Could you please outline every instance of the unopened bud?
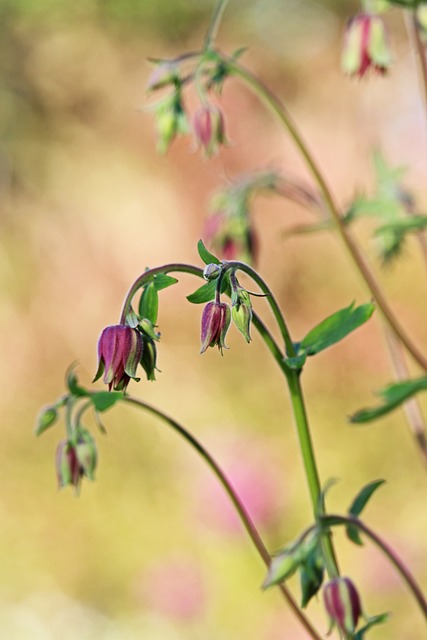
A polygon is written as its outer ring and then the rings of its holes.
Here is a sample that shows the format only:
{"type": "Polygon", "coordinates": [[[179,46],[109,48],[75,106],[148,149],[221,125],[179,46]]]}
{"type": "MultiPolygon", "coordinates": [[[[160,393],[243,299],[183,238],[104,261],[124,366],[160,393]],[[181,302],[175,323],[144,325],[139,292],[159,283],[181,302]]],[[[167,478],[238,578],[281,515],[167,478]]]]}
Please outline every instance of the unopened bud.
{"type": "Polygon", "coordinates": [[[203,277],[207,280],[209,281],[214,280],[218,277],[221,272],[221,265],[213,263],[212,264],[208,264],[205,268],[203,272],[203,277]]]}
{"type": "Polygon", "coordinates": [[[202,316],[201,327],[201,340],[202,344],[200,353],[204,353],[208,347],[213,347],[217,345],[222,354],[223,348],[227,348],[225,344],[225,338],[231,322],[231,313],[229,304],[212,301],[205,306],[202,316]]]}
{"type": "Polygon", "coordinates": [[[335,624],[342,633],[352,634],[355,632],[361,612],[361,605],[358,593],[354,585],[350,579],[345,577],[337,577],[326,584],[323,590],[324,601],[326,610],[330,617],[331,625],[335,624]]]}
{"type": "Polygon", "coordinates": [[[370,68],[380,74],[385,73],[391,64],[392,60],[389,48],[385,26],[382,18],[378,15],[365,13],[354,16],[347,24],[344,40],[341,63],[343,71],[348,74],[363,77],[370,68]]]}
{"type": "Polygon", "coordinates": [[[207,104],[200,107],[194,115],[193,124],[194,135],[197,143],[203,150],[206,156],[209,157],[216,154],[220,145],[226,144],[225,128],[224,119],[222,112],[217,105],[207,104]]]}

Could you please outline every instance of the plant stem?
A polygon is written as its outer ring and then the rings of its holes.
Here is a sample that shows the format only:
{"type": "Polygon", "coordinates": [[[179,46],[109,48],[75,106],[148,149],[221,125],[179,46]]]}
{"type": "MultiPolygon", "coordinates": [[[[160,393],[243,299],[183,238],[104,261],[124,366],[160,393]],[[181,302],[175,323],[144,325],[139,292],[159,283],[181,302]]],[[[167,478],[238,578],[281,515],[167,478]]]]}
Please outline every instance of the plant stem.
{"type": "Polygon", "coordinates": [[[427,360],[403,330],[384,296],[375,276],[342,219],[332,194],[319,168],[286,108],[282,103],[261,80],[234,60],[227,58],[225,60],[228,65],[229,72],[244,81],[254,92],[274,113],[287,130],[299,150],[320,190],[328,210],[335,224],[337,230],[348,252],[369,289],[387,322],[416,362],[427,372],[427,360]]]}
{"type": "Polygon", "coordinates": [[[365,534],[384,553],[395,568],[403,580],[407,585],[418,603],[425,619],[427,620],[427,602],[420,587],[412,574],[390,546],[373,531],[360,520],[358,518],[327,514],[324,519],[320,518],[321,524],[329,528],[335,525],[350,525],[355,527],[365,534]],[[327,524],[330,519],[331,524],[327,524]]]}
{"type": "MultiPolygon", "coordinates": [[[[182,437],[203,459],[208,465],[222,485],[232,502],[245,528],[264,563],[268,567],[270,563],[271,557],[264,544],[255,526],[244,505],[225,474],[208,451],[203,446],[189,431],[176,421],[156,408],[136,398],[129,396],[124,396],[123,401],[143,409],[154,415],[162,420],[182,437]]],[[[300,609],[289,591],[284,585],[280,585],[280,589],[292,610],[311,637],[317,640],[321,640],[321,636],[318,634],[304,614],[300,609]]]]}
{"type": "Polygon", "coordinates": [[[212,48],[215,39],[217,34],[224,11],[229,0],[218,0],[211,18],[204,41],[203,51],[207,51],[212,48]]]}
{"type": "Polygon", "coordinates": [[[120,318],[119,323],[123,325],[130,310],[133,298],[137,291],[141,288],[155,276],[161,274],[165,275],[171,272],[181,272],[203,277],[203,271],[201,268],[186,264],[178,263],[173,263],[147,270],[140,276],[137,279],[133,284],[127,294],[124,301],[120,318]]]}
{"type": "MultiPolygon", "coordinates": [[[[300,374],[296,371],[292,371],[287,376],[288,385],[295,423],[299,440],[301,452],[313,510],[315,516],[317,519],[319,511],[322,507],[321,502],[321,489],[318,471],[314,453],[314,449],[310,432],[304,400],[303,394],[300,382],[300,374]]],[[[339,575],[339,569],[335,553],[332,542],[331,535],[322,536],[322,546],[325,563],[328,574],[331,579],[339,575]]]]}
{"type": "Polygon", "coordinates": [[[406,22],[408,31],[415,46],[418,59],[419,73],[421,79],[420,82],[422,86],[422,91],[424,102],[424,108],[427,116],[427,61],[425,48],[420,35],[420,31],[415,10],[406,10],[406,22]]]}
{"type": "Polygon", "coordinates": [[[283,315],[277,302],[273,294],[267,284],[259,274],[250,266],[240,261],[230,261],[228,262],[224,262],[225,267],[228,269],[240,270],[250,276],[259,287],[264,294],[266,294],[266,298],[270,306],[285,344],[286,354],[292,357],[296,355],[294,346],[283,315]]]}

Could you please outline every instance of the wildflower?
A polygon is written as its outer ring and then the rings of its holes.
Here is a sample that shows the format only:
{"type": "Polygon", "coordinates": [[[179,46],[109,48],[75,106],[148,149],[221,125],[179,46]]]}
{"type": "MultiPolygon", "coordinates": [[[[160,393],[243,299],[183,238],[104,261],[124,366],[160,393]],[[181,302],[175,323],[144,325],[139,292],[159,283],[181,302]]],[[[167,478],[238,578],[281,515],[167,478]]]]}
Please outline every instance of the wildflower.
{"type": "Polygon", "coordinates": [[[204,353],[208,347],[218,346],[222,354],[223,348],[227,348],[225,344],[225,337],[231,322],[231,312],[228,304],[215,301],[210,301],[205,307],[202,315],[201,328],[201,340],[202,344],[200,353],[204,353]]]}
{"type": "Polygon", "coordinates": [[[84,472],[77,456],[76,447],[67,440],[62,440],[58,445],[56,452],[56,469],[59,487],[61,488],[71,484],[77,489],[80,484],[81,478],[84,472]]]}
{"type": "Polygon", "coordinates": [[[363,77],[370,68],[381,74],[386,72],[391,63],[391,56],[388,45],[387,38],[386,29],[381,17],[377,15],[364,13],[357,15],[350,19],[347,25],[344,40],[341,63],[344,72],[354,76],[363,77]]]}
{"type": "Polygon", "coordinates": [[[103,382],[109,385],[109,389],[120,390],[125,391],[131,378],[137,381],[140,379],[136,377],[137,364],[141,361],[143,353],[143,342],[141,334],[135,329],[125,325],[116,325],[105,328],[100,337],[98,345],[99,365],[94,381],[98,380],[104,373],[103,382]]]}
{"type": "Polygon", "coordinates": [[[358,621],[361,614],[361,606],[358,593],[354,585],[350,579],[345,577],[337,577],[326,584],[323,591],[325,607],[330,617],[332,626],[335,624],[342,633],[354,634],[358,621]]]}
{"type": "Polygon", "coordinates": [[[222,112],[219,107],[213,104],[205,104],[198,109],[195,114],[193,120],[193,129],[197,145],[202,148],[206,156],[210,157],[218,152],[218,146],[226,144],[224,118],[222,112]]]}

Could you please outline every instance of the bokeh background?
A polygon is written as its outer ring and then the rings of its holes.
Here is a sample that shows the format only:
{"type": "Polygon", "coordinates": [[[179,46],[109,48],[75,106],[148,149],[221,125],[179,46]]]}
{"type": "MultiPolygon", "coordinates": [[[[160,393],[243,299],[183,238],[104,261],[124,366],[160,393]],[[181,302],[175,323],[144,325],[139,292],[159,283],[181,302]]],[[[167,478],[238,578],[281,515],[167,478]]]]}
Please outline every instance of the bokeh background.
{"type": "MultiPolygon", "coordinates": [[[[267,166],[288,172],[309,184],[311,179],[290,141],[252,95],[236,82],[227,83],[222,98],[231,145],[210,162],[202,159],[189,138],[176,141],[166,157],[159,157],[144,85],[152,69],[146,58],[171,56],[199,46],[213,6],[213,1],[159,0],[0,0],[0,195],[1,457],[0,468],[0,635],[11,640],[101,639],[194,640],[301,640],[305,637],[276,590],[260,592],[265,569],[208,468],[176,435],[150,416],[120,406],[104,415],[108,434],[97,436],[100,458],[96,482],[84,484],[80,497],[56,487],[54,451],[64,432],[60,424],[36,440],[32,428],[39,408],[62,394],[64,371],[76,359],[81,380],[89,385],[96,368],[96,342],[102,327],[117,322],[123,298],[132,281],[147,267],[173,261],[199,262],[196,250],[211,193],[234,175],[267,166]]],[[[371,148],[379,145],[390,163],[410,166],[405,182],[425,212],[427,135],[413,52],[399,11],[387,15],[396,60],[389,77],[350,82],[339,71],[339,50],[345,18],[358,9],[357,2],[274,0],[232,1],[218,37],[224,50],[249,45],[244,60],[287,102],[344,208],[356,192],[371,192],[373,184],[371,148]]],[[[257,335],[248,347],[236,331],[229,332],[229,349],[222,359],[215,349],[199,357],[200,307],[188,305],[184,297],[200,284],[183,275],[179,285],[162,292],[159,322],[162,335],[157,383],[132,384],[132,392],[172,414],[206,444],[244,497],[269,549],[275,550],[296,536],[312,519],[284,383],[257,335]]],[[[397,548],[426,588],[426,473],[400,410],[370,427],[350,428],[346,416],[372,401],[372,393],[392,378],[378,313],[366,327],[307,364],[303,380],[322,479],[340,478],[328,497],[331,510],[344,511],[361,485],[380,477],[388,480],[366,512],[367,520],[397,548]]],[[[296,340],[325,316],[353,301],[364,302],[370,299],[336,237],[327,233],[286,239],[286,228],[313,218],[298,206],[261,197],[254,206],[254,222],[260,238],[259,269],[277,294],[296,340]]],[[[421,635],[424,623],[412,600],[376,549],[350,547],[340,532],[336,537],[343,569],[359,587],[367,613],[396,611],[387,627],[372,633],[372,637],[404,640],[421,635]]],[[[376,259],[368,223],[358,226],[359,236],[400,319],[421,346],[427,344],[425,268],[415,240],[409,240],[400,262],[384,272],[376,259]]],[[[328,625],[320,603],[312,602],[308,613],[326,633],[328,625]]]]}

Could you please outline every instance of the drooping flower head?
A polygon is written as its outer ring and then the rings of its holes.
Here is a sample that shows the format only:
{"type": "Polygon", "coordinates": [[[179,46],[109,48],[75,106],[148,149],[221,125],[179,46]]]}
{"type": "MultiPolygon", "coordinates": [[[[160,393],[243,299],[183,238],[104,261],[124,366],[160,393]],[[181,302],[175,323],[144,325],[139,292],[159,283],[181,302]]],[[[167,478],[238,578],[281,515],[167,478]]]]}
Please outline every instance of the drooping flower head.
{"type": "Polygon", "coordinates": [[[98,348],[99,363],[97,372],[94,379],[96,382],[104,373],[103,382],[109,386],[109,390],[113,389],[125,391],[131,378],[137,381],[140,379],[136,377],[137,364],[141,361],[143,350],[143,340],[141,334],[137,330],[125,325],[114,325],[104,329],[99,339],[98,348]]]}
{"type": "Polygon", "coordinates": [[[215,301],[210,301],[205,307],[203,311],[201,325],[201,349],[200,353],[204,353],[208,347],[213,347],[217,345],[222,354],[223,348],[227,348],[225,344],[225,338],[231,322],[231,311],[228,304],[215,301]]]}
{"type": "Polygon", "coordinates": [[[220,108],[216,105],[209,103],[200,107],[196,112],[193,118],[193,129],[196,142],[199,147],[202,148],[206,156],[209,157],[216,154],[220,145],[226,144],[224,116],[220,108]]]}
{"type": "Polygon", "coordinates": [[[325,585],[323,592],[325,607],[330,617],[331,624],[336,626],[343,633],[353,634],[355,631],[362,612],[360,600],[358,593],[353,583],[349,578],[343,577],[338,577],[333,579],[325,585]]]}
{"type": "Polygon", "coordinates": [[[362,77],[371,69],[377,73],[384,74],[391,64],[392,60],[387,39],[387,35],[384,23],[381,17],[374,14],[362,13],[351,18],[347,24],[342,52],[341,65],[344,72],[354,76],[362,77]]]}

